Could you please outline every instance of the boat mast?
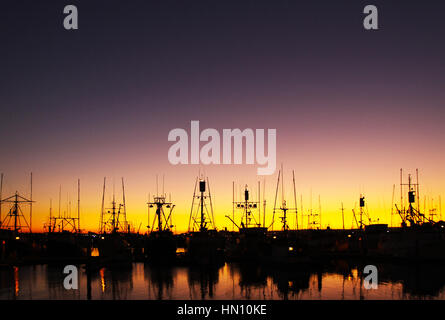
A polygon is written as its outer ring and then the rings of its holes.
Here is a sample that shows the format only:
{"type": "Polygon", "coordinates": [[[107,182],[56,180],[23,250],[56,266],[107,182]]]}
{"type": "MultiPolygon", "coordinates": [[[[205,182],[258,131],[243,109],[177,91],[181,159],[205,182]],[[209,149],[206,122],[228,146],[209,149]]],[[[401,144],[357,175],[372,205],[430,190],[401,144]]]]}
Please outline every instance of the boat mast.
{"type": "Polygon", "coordinates": [[[344,210],[343,201],[341,204],[342,218],[343,231],[345,229],[344,218],[344,210]]]}
{"type": "MultiPolygon", "coordinates": [[[[104,227],[104,209],[105,211],[104,204],[105,191],[106,185],[106,177],[104,177],[103,188],[103,192],[102,201],[101,210],[100,227],[100,232],[101,234],[105,232],[104,227]]],[[[60,214],[60,199],[59,201],[59,216],[60,214]]]]}
{"type": "Polygon", "coordinates": [[[30,176],[30,202],[30,217],[29,230],[31,234],[32,232],[32,201],[33,185],[33,176],[31,171],[30,176]]]}
{"type": "Polygon", "coordinates": [[[0,229],[2,225],[2,210],[1,212],[2,204],[2,197],[3,181],[3,173],[1,173],[0,178],[0,229]]]}
{"type": "Polygon", "coordinates": [[[360,224],[359,229],[362,230],[363,228],[363,212],[365,204],[365,198],[361,193],[359,202],[360,206],[360,221],[359,219],[360,224]]]}
{"type": "Polygon", "coordinates": [[[77,214],[77,232],[80,232],[80,179],[78,179],[78,197],[77,214]]]}
{"type": "Polygon", "coordinates": [[[200,217],[201,215],[200,224],[200,232],[202,232],[206,231],[205,223],[204,206],[204,200],[205,184],[206,184],[204,179],[199,182],[200,192],[200,217]]]}
{"type": "MultiPolygon", "coordinates": [[[[126,210],[126,201],[125,192],[124,179],[122,176],[121,180],[122,182],[122,186],[123,204],[123,224],[121,223],[123,230],[129,233],[130,231],[129,226],[127,221],[126,210]]],[[[120,222],[120,219],[119,220],[120,222]]]]}
{"type": "Polygon", "coordinates": [[[295,212],[296,226],[296,230],[300,229],[299,228],[298,221],[298,214],[297,203],[296,190],[295,175],[294,170],[292,170],[293,178],[293,184],[294,198],[295,212]]]}
{"type": "MultiPolygon", "coordinates": [[[[156,174],[156,184],[157,194],[154,198],[153,202],[148,201],[148,207],[151,208],[156,207],[155,217],[154,217],[151,229],[151,232],[153,232],[153,229],[156,223],[155,222],[157,219],[157,226],[158,232],[166,231],[170,231],[171,228],[173,228],[173,225],[169,225],[169,221],[171,221],[172,212],[175,206],[171,202],[167,202],[166,199],[165,194],[161,195],[158,194],[158,177],[156,174]],[[164,211],[164,207],[170,209],[167,217],[164,211]]],[[[149,208],[148,212],[149,214],[149,208]]]]}
{"type": "Polygon", "coordinates": [[[263,228],[267,227],[266,226],[265,222],[266,216],[266,206],[265,189],[265,178],[263,181],[263,228]]]}
{"type": "Polygon", "coordinates": [[[235,183],[233,180],[232,185],[232,231],[234,231],[235,225],[235,193],[235,183]]]}

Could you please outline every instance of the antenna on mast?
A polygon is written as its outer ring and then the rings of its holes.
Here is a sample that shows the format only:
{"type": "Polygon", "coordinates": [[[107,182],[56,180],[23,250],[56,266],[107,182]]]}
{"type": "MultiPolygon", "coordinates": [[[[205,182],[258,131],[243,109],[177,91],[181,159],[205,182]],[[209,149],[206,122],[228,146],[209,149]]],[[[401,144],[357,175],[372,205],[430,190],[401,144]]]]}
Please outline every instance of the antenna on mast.
{"type": "Polygon", "coordinates": [[[78,179],[78,196],[77,213],[77,232],[80,233],[80,179],[78,179]]]}
{"type": "Polygon", "coordinates": [[[234,222],[235,216],[235,183],[233,180],[232,185],[232,231],[234,231],[235,225],[235,220],[234,222]]]}
{"type": "Polygon", "coordinates": [[[265,193],[266,195],[265,190],[265,179],[264,177],[263,184],[263,228],[267,227],[266,226],[265,222],[266,214],[266,202],[265,193]]]}
{"type": "Polygon", "coordinates": [[[104,209],[105,211],[104,205],[105,197],[106,181],[106,177],[104,177],[103,188],[103,192],[102,201],[101,210],[100,227],[100,233],[104,233],[104,227],[103,229],[104,221],[104,209]]]}
{"type": "Polygon", "coordinates": [[[3,178],[4,176],[2,172],[0,175],[0,229],[2,225],[2,210],[1,212],[2,204],[2,198],[3,182],[3,178]]]}
{"type": "Polygon", "coordinates": [[[125,192],[124,179],[122,176],[121,181],[122,179],[122,188],[123,206],[123,220],[122,227],[124,231],[130,232],[126,214],[126,203],[125,192]]]}
{"type": "Polygon", "coordinates": [[[294,199],[295,211],[296,227],[297,231],[299,229],[298,220],[297,199],[296,194],[296,190],[295,175],[294,170],[292,170],[293,178],[293,183],[294,199]]]}
{"type": "Polygon", "coordinates": [[[400,197],[401,201],[400,204],[401,208],[399,208],[403,211],[405,211],[405,209],[403,199],[403,170],[401,167],[400,172],[400,190],[401,194],[400,197]]]}
{"type": "MultiPolygon", "coordinates": [[[[300,200],[301,216],[301,223],[303,229],[304,227],[304,217],[303,202],[303,197],[301,193],[300,195],[300,200]]],[[[308,227],[309,229],[309,226],[308,227]]]]}
{"type": "Polygon", "coordinates": [[[61,185],[59,185],[59,196],[58,211],[58,215],[60,219],[61,217],[61,185]]]}
{"type": "Polygon", "coordinates": [[[50,233],[52,232],[51,228],[52,218],[52,199],[50,199],[50,204],[49,217],[49,221],[48,232],[50,233]]]}
{"type": "Polygon", "coordinates": [[[189,221],[189,232],[197,230],[200,232],[205,232],[209,230],[209,226],[214,229],[216,229],[214,218],[212,202],[208,178],[196,178],[194,193],[193,197],[191,211],[189,221]],[[210,208],[207,207],[206,200],[208,199],[210,208]],[[199,184],[199,188],[198,193],[196,189],[199,184]],[[195,205],[196,200],[199,202],[195,205]],[[196,212],[194,212],[194,208],[196,208],[196,212]]]}
{"type": "MultiPolygon", "coordinates": [[[[150,207],[148,204],[147,209],[147,233],[149,232],[150,228],[150,207]]],[[[147,203],[151,202],[150,201],[150,192],[148,195],[148,201],[147,203]]]]}
{"type": "Polygon", "coordinates": [[[342,219],[343,230],[345,229],[344,218],[344,210],[343,201],[341,204],[342,219]]]}
{"type": "Polygon", "coordinates": [[[416,182],[415,187],[416,185],[417,201],[417,211],[420,212],[420,203],[419,199],[420,195],[419,184],[419,172],[417,167],[416,170],[416,182]]]}
{"type": "Polygon", "coordinates": [[[260,181],[258,181],[258,220],[260,224],[261,222],[261,196],[260,185],[260,181]]]}
{"type": "Polygon", "coordinates": [[[391,214],[390,225],[392,228],[393,224],[393,214],[394,202],[395,188],[395,184],[393,184],[392,200],[391,205],[391,214]]]}
{"type": "Polygon", "coordinates": [[[281,173],[282,171],[281,175],[282,189],[282,200],[281,198],[282,202],[281,200],[282,205],[284,205],[284,177],[283,164],[281,164],[281,173]]]}
{"type": "Polygon", "coordinates": [[[31,234],[32,232],[32,203],[33,203],[32,199],[33,183],[33,176],[31,171],[30,176],[30,221],[29,230],[31,234]]]}
{"type": "Polygon", "coordinates": [[[363,212],[365,205],[365,198],[361,193],[359,201],[360,211],[360,224],[359,228],[360,230],[363,229],[363,212]]]}

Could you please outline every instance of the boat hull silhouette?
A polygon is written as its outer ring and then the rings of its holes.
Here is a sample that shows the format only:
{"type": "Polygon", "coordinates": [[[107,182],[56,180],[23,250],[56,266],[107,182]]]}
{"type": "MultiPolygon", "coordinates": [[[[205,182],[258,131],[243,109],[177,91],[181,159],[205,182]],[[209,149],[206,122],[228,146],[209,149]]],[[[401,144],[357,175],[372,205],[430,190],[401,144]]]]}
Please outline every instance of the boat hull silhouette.
{"type": "Polygon", "coordinates": [[[144,252],[146,256],[146,261],[155,264],[167,264],[175,262],[176,258],[176,249],[177,247],[175,237],[171,231],[162,231],[158,232],[151,232],[147,238],[144,252]]]}
{"type": "Polygon", "coordinates": [[[188,235],[186,239],[186,253],[185,255],[186,261],[192,264],[211,265],[216,265],[223,264],[224,260],[224,247],[225,239],[217,233],[207,232],[193,232],[188,235]]]}

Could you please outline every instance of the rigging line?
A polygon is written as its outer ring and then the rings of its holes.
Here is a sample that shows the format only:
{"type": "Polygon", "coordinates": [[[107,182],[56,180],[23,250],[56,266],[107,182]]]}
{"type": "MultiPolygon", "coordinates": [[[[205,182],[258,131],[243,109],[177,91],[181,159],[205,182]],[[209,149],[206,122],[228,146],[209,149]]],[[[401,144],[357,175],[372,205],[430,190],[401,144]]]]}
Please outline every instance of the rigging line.
{"type": "Polygon", "coordinates": [[[279,171],[278,176],[276,190],[274,203],[274,207],[272,221],[271,225],[270,224],[269,228],[272,227],[272,231],[273,229],[274,220],[275,214],[276,204],[278,192],[280,179],[281,173],[281,171],[279,171]]]}
{"type": "Polygon", "coordinates": [[[214,216],[212,201],[211,193],[210,189],[210,185],[208,177],[207,178],[208,193],[208,197],[209,197],[211,211],[212,219],[211,223],[212,223],[214,229],[216,229],[215,221],[214,216]]]}
{"type": "Polygon", "coordinates": [[[196,190],[198,178],[198,176],[195,181],[195,183],[193,195],[191,208],[189,220],[188,226],[188,230],[190,233],[190,227],[191,221],[193,214],[193,209],[195,201],[196,195],[196,190]]]}

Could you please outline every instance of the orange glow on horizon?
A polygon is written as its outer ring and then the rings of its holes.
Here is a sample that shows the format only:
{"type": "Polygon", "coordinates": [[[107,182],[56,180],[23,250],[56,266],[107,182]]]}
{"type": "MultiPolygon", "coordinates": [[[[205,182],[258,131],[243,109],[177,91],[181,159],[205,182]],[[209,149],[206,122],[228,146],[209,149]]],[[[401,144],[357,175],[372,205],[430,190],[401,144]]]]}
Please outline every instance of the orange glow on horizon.
{"type": "MultiPolygon", "coordinates": [[[[343,202],[345,228],[356,228],[352,211],[354,208],[358,213],[358,200],[361,193],[365,195],[367,210],[373,222],[385,223],[391,226],[399,226],[401,221],[394,208],[391,216],[393,185],[396,184],[394,200],[397,204],[400,200],[398,169],[377,170],[374,174],[370,169],[360,176],[351,168],[349,172],[345,170],[334,172],[316,170],[309,172],[295,170],[298,219],[298,229],[308,228],[309,212],[319,213],[321,207],[322,228],[342,229],[343,225],[341,207],[343,202]]],[[[263,223],[263,185],[265,181],[266,205],[266,227],[272,223],[273,209],[278,171],[272,176],[255,176],[255,167],[241,166],[214,166],[205,168],[210,181],[215,220],[217,229],[233,230],[233,224],[225,215],[232,217],[232,181],[235,181],[237,200],[241,199],[243,187],[247,184],[251,193],[251,199],[258,199],[258,181],[261,181],[261,212],[260,223],[263,223]]],[[[195,179],[199,168],[195,166],[170,166],[166,171],[164,193],[176,206],[173,212],[174,233],[187,232],[195,179]]],[[[147,206],[148,194],[156,194],[156,175],[126,174],[125,178],[127,217],[134,232],[147,233],[147,206]]],[[[103,177],[81,175],[81,194],[80,215],[82,232],[90,231],[98,232],[101,207],[103,177]]],[[[56,217],[59,213],[58,194],[57,180],[65,180],[60,177],[45,181],[38,181],[38,173],[34,173],[35,181],[33,198],[36,202],[33,206],[33,232],[44,232],[43,226],[49,219],[49,199],[52,199],[52,215],[56,217]]],[[[420,210],[425,211],[428,217],[430,209],[437,208],[436,220],[441,219],[440,204],[442,191],[445,190],[444,179],[439,180],[440,175],[420,171],[420,210]]],[[[77,217],[77,179],[72,177],[70,185],[62,185],[62,199],[60,207],[60,215],[70,214],[77,217]]],[[[294,199],[292,183],[292,169],[284,167],[284,185],[285,197],[288,207],[294,207],[294,199]]],[[[113,178],[108,178],[105,200],[105,209],[110,206],[113,190],[113,178]]],[[[120,177],[116,177],[114,188],[117,202],[121,202],[120,177]]],[[[276,210],[273,230],[281,230],[280,220],[281,212],[276,210]]],[[[288,222],[291,229],[296,229],[295,213],[289,213],[288,222]]],[[[3,197],[8,195],[13,188],[9,185],[3,192],[3,197]]],[[[2,209],[2,220],[9,209],[4,203],[2,209]]],[[[154,217],[155,210],[150,209],[150,226],[154,217]]],[[[235,221],[239,224],[241,217],[236,211],[235,221]]],[[[281,193],[278,194],[277,207],[281,204],[281,193]]],[[[28,208],[24,207],[23,211],[28,218],[28,208]]],[[[158,187],[158,192],[162,192],[161,181],[158,187]]]]}

